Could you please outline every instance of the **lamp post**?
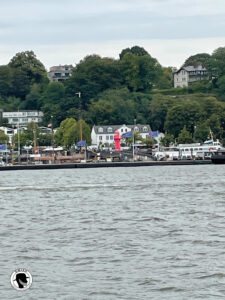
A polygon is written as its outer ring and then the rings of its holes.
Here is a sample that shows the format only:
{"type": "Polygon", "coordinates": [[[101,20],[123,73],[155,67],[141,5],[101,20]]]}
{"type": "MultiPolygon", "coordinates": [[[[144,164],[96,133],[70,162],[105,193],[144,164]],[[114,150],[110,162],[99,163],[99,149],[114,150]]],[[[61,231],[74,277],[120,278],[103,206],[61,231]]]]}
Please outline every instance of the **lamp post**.
{"type": "MultiPolygon", "coordinates": [[[[82,137],[82,128],[81,113],[81,102],[80,105],[80,117],[79,115],[80,123],[80,140],[81,142],[83,138],[82,137]]],[[[81,92],[76,92],[76,96],[77,94],[80,100],[81,97],[81,92]]]]}
{"type": "Polygon", "coordinates": [[[134,160],[134,143],[135,141],[134,136],[136,123],[136,119],[134,119],[134,123],[133,134],[133,162],[134,160]]]}

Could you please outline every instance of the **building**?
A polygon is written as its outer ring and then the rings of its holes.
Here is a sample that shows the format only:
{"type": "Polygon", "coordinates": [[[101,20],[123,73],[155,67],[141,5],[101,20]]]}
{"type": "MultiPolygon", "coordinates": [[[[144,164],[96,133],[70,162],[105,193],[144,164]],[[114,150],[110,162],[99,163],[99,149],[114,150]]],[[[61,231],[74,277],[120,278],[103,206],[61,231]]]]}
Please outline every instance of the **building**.
{"type": "Polygon", "coordinates": [[[180,69],[173,72],[174,83],[174,87],[187,87],[193,83],[194,82],[201,80],[207,80],[208,78],[207,70],[203,67],[200,65],[196,67],[192,66],[182,67],[180,69]]]}
{"type": "Polygon", "coordinates": [[[148,125],[139,125],[141,124],[133,125],[127,125],[123,124],[125,125],[118,125],[98,126],[93,126],[91,134],[92,144],[93,145],[99,146],[101,144],[106,144],[110,145],[114,144],[114,139],[115,131],[118,130],[121,136],[125,133],[127,133],[133,131],[137,132],[142,136],[140,137],[144,138],[148,137],[150,132],[152,131],[150,126],[148,125]]]}
{"type": "Polygon", "coordinates": [[[62,81],[69,78],[72,74],[72,70],[73,66],[71,65],[58,65],[60,66],[55,66],[51,67],[49,72],[48,73],[48,77],[51,82],[58,81],[62,81]]]}
{"type": "Polygon", "coordinates": [[[8,124],[13,125],[25,125],[31,122],[33,122],[37,123],[41,122],[43,117],[43,113],[40,111],[19,111],[17,112],[4,112],[2,113],[2,117],[8,119],[8,124]]]}

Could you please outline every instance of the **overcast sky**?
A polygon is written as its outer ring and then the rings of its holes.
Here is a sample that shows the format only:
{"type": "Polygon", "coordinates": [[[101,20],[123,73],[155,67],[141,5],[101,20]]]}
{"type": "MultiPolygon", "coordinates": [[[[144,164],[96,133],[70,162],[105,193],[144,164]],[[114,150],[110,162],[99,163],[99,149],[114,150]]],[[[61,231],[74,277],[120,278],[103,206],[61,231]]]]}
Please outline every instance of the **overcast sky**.
{"type": "Polygon", "coordinates": [[[76,64],[87,55],[94,54],[118,58],[122,49],[136,45],[143,47],[164,66],[173,66],[178,67],[191,55],[206,52],[211,54],[216,48],[225,46],[225,0],[78,0],[0,0],[0,65],[7,64],[14,55],[18,52],[29,50],[33,50],[37,56],[47,68],[54,65],[65,64],[76,64]]]}

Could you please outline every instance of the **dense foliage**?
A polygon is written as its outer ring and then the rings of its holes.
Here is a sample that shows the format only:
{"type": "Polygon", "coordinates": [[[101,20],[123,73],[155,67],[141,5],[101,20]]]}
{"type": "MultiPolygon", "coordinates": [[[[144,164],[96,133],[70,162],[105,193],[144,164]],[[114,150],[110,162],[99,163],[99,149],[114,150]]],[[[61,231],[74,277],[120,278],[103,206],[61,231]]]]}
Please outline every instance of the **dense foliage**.
{"type": "Polygon", "coordinates": [[[78,123],[81,118],[86,121],[87,131],[90,137],[90,128],[93,124],[97,125],[118,124],[133,124],[135,118],[138,123],[146,123],[151,125],[152,129],[166,132],[165,145],[174,140],[187,140],[191,137],[193,141],[204,141],[208,136],[210,128],[215,137],[225,140],[225,47],[218,48],[210,55],[206,53],[197,54],[190,57],[183,64],[196,66],[200,64],[207,68],[209,76],[208,80],[195,83],[187,88],[173,88],[172,67],[165,68],[142,47],[135,46],[122,50],[118,59],[89,55],[79,62],[73,69],[72,76],[64,82],[49,82],[45,68],[32,51],[17,53],[11,60],[8,65],[0,66],[0,109],[6,110],[42,110],[44,113],[43,126],[53,122],[53,127],[60,127],[56,142],[61,139],[62,143],[67,146],[71,144],[71,135],[76,141],[78,137],[78,123]],[[68,124],[68,133],[64,132],[68,124]],[[67,119],[66,124],[62,123],[67,119]]]}

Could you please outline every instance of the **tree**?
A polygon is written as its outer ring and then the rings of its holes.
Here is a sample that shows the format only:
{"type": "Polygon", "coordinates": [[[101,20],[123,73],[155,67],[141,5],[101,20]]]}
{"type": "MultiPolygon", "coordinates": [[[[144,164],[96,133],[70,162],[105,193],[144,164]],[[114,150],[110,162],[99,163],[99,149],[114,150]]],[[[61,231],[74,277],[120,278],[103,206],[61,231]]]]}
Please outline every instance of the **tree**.
{"type": "Polygon", "coordinates": [[[24,108],[28,110],[39,110],[41,105],[40,101],[41,97],[41,88],[39,84],[33,84],[29,93],[30,94],[27,94],[26,98],[23,104],[24,108]]]}
{"type": "Polygon", "coordinates": [[[60,123],[60,126],[55,135],[55,141],[57,145],[62,145],[67,148],[71,147],[74,144],[78,141],[77,128],[77,122],[72,118],[67,118],[60,123]]]}
{"type": "Polygon", "coordinates": [[[172,107],[169,109],[166,117],[165,126],[165,131],[177,137],[182,128],[187,127],[187,131],[188,129],[193,135],[195,124],[199,121],[200,117],[200,112],[199,103],[192,102],[188,102],[186,103],[181,103],[172,107]]]}
{"type": "Polygon", "coordinates": [[[80,140],[81,140],[81,131],[82,133],[82,140],[85,140],[87,144],[91,144],[91,130],[89,126],[83,119],[79,119],[77,122],[76,131],[75,129],[76,135],[75,133],[76,138],[76,142],[80,140]]]}
{"type": "Polygon", "coordinates": [[[133,55],[140,56],[149,55],[149,53],[142,47],[136,46],[132,46],[134,47],[123,49],[122,51],[119,55],[120,59],[121,60],[124,56],[125,55],[128,53],[135,54],[133,55]]]}
{"type": "Polygon", "coordinates": [[[208,63],[208,71],[211,79],[213,80],[214,86],[216,86],[217,81],[221,76],[225,75],[225,47],[222,47],[215,49],[208,63]]]}
{"type": "Polygon", "coordinates": [[[4,143],[8,142],[9,139],[7,135],[1,130],[0,131],[0,144],[4,144],[4,143]]]}
{"type": "Polygon", "coordinates": [[[149,55],[138,56],[129,52],[124,55],[120,61],[120,68],[123,80],[123,85],[127,86],[133,92],[137,91],[142,92],[150,91],[155,83],[157,82],[158,77],[162,71],[161,67],[157,60],[149,55]]]}
{"type": "Polygon", "coordinates": [[[210,129],[206,122],[205,122],[203,123],[202,123],[196,126],[194,133],[194,140],[196,140],[196,141],[201,143],[205,141],[205,139],[206,141],[209,135],[210,129]]]}
{"type": "Polygon", "coordinates": [[[219,116],[216,114],[212,114],[210,118],[206,121],[207,126],[210,128],[213,134],[213,137],[218,139],[221,138],[222,134],[222,130],[221,125],[220,116],[219,116]]]}
{"type": "Polygon", "coordinates": [[[7,66],[0,66],[0,96],[8,96],[12,94],[12,74],[11,69],[7,66]]]}
{"type": "Polygon", "coordinates": [[[126,88],[118,90],[108,90],[99,95],[99,100],[97,101],[92,100],[89,109],[89,114],[94,124],[110,125],[111,124],[133,124],[133,121],[136,117],[137,111],[136,107],[138,107],[132,98],[132,95],[126,88]]]}
{"type": "Polygon", "coordinates": [[[165,122],[167,115],[168,110],[172,108],[177,102],[177,99],[175,98],[171,98],[170,96],[166,96],[155,94],[157,95],[153,95],[153,98],[150,104],[149,103],[149,108],[150,114],[149,118],[151,125],[154,130],[164,131],[165,126],[165,122]]]}
{"type": "Polygon", "coordinates": [[[217,82],[218,90],[221,95],[225,95],[225,74],[219,78],[217,82]]]}
{"type": "Polygon", "coordinates": [[[180,144],[191,143],[193,141],[191,133],[187,130],[186,126],[184,126],[184,127],[181,131],[178,136],[178,143],[180,144]]]}
{"type": "Polygon", "coordinates": [[[168,67],[166,68],[162,68],[162,72],[160,72],[158,76],[158,80],[156,82],[156,87],[154,88],[165,89],[169,89],[173,87],[173,78],[172,67],[168,67]]]}
{"type": "Polygon", "coordinates": [[[166,133],[163,138],[160,139],[160,142],[163,146],[168,147],[169,147],[172,142],[173,144],[175,140],[173,135],[169,134],[166,133]]]}
{"type": "Polygon", "coordinates": [[[156,143],[156,140],[155,139],[150,137],[146,137],[145,139],[142,139],[142,141],[146,146],[150,148],[151,147],[156,143]]]}
{"type": "Polygon", "coordinates": [[[82,61],[73,69],[72,76],[65,82],[67,94],[70,97],[75,96],[75,93],[81,92],[80,102],[81,106],[80,108],[87,109],[88,104],[90,103],[90,99],[96,98],[99,93],[107,89],[117,88],[121,86],[121,76],[119,70],[119,66],[118,62],[114,59],[108,58],[102,58],[98,55],[86,56],[82,61]]]}
{"type": "Polygon", "coordinates": [[[39,61],[33,51],[24,51],[26,52],[21,52],[16,54],[11,60],[8,66],[14,69],[21,70],[29,77],[31,83],[36,83],[40,82],[45,78],[47,77],[47,73],[45,68],[43,64],[39,61]]]}
{"type": "Polygon", "coordinates": [[[209,61],[211,56],[209,54],[205,53],[202,53],[194,55],[191,56],[187,59],[186,60],[183,65],[184,66],[191,66],[198,67],[196,66],[201,65],[206,68],[207,68],[208,64],[209,61]]]}

